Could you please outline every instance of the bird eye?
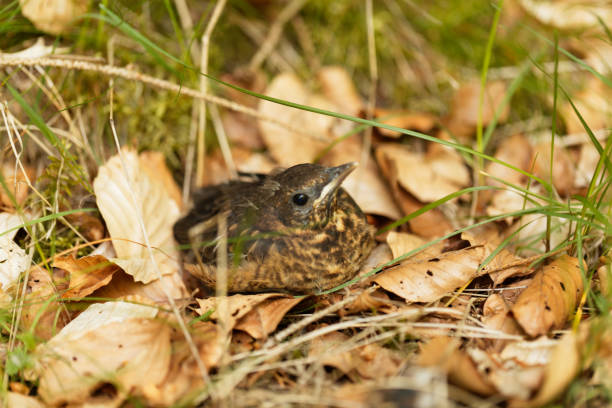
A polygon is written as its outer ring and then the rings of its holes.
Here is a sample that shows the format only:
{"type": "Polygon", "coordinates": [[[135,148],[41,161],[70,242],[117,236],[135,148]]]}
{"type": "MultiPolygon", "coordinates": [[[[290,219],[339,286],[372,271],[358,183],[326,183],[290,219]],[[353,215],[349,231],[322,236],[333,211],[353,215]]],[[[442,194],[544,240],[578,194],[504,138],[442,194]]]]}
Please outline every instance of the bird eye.
{"type": "Polygon", "coordinates": [[[296,194],[291,198],[296,205],[301,206],[305,205],[308,201],[309,197],[306,194],[300,193],[296,194]]]}

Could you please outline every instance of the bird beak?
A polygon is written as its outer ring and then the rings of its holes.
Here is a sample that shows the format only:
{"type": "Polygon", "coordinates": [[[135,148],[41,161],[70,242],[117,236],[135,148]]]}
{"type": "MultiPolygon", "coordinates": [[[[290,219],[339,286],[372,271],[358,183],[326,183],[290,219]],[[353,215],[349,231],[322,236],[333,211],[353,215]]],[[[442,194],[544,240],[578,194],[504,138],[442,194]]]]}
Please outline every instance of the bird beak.
{"type": "Polygon", "coordinates": [[[351,172],[357,167],[358,163],[356,162],[350,162],[336,167],[332,167],[325,170],[329,178],[329,182],[324,186],[322,190],[318,200],[315,201],[314,206],[316,207],[321,203],[325,203],[329,202],[342,183],[351,172]]]}

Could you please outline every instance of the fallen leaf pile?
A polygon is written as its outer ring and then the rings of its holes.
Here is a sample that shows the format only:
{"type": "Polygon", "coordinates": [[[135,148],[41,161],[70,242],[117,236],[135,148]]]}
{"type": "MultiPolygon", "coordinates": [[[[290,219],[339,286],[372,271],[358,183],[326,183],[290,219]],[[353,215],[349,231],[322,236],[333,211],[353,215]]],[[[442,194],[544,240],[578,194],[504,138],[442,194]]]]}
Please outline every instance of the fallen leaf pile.
{"type": "MultiPolygon", "coordinates": [[[[8,407],[76,406],[194,406],[203,402],[257,406],[243,390],[260,390],[254,401],[301,391],[304,405],[377,406],[391,398],[402,406],[442,406],[447,397],[469,402],[500,403],[510,407],[535,407],[553,403],[579,374],[590,386],[611,385],[612,341],[609,330],[598,330],[605,317],[595,317],[594,309],[609,307],[593,301],[593,294],[609,293],[610,256],[593,249],[606,239],[586,228],[606,221],[595,217],[580,225],[580,196],[590,190],[593,174],[607,166],[570,105],[559,107],[568,135],[560,135],[552,145],[550,138],[518,132],[494,134],[482,167],[465,146],[474,146],[477,126],[506,122],[510,115],[507,80],[489,80],[481,95],[480,81],[467,81],[456,89],[444,115],[406,110],[396,106],[379,106],[369,112],[377,126],[367,130],[349,121],[264,100],[254,101],[233,89],[225,96],[257,112],[255,116],[221,109],[221,121],[231,143],[231,156],[238,172],[263,173],[307,161],[333,166],[353,161],[361,163],[343,185],[378,229],[377,244],[352,285],[299,297],[284,293],[236,294],[195,297],[185,286],[172,227],[188,207],[162,153],[122,148],[97,167],[91,182],[97,212],[80,209],[56,220],[72,227],[84,243],[36,264],[31,261],[38,246],[24,246],[22,237],[41,215],[21,210],[32,191],[37,171],[6,161],[0,168],[8,189],[0,194],[0,301],[24,336],[19,336],[4,327],[2,332],[12,339],[0,352],[13,371],[6,371],[8,407]],[[574,242],[567,238],[576,230],[588,231],[574,242]],[[411,137],[396,128],[422,133],[424,138],[411,137]],[[587,241],[588,254],[576,249],[587,241]]],[[[367,119],[367,104],[343,67],[323,66],[311,82],[305,82],[294,72],[282,72],[267,81],[262,73],[236,71],[223,80],[289,102],[367,119]]],[[[609,88],[598,82],[587,82],[574,101],[597,130],[610,128],[609,88]]],[[[60,33],[86,8],[65,0],[65,15],[49,22],[35,15],[40,2],[24,2],[23,12],[39,29],[60,33]]],[[[233,177],[222,154],[214,150],[205,157],[202,177],[196,184],[208,185],[225,182],[233,177]]],[[[520,1],[523,11],[544,22],[558,21],[560,11],[550,2],[520,1]]],[[[589,14],[569,15],[565,26],[594,26],[589,14]]],[[[602,202],[611,192],[599,191],[602,202]]]]}

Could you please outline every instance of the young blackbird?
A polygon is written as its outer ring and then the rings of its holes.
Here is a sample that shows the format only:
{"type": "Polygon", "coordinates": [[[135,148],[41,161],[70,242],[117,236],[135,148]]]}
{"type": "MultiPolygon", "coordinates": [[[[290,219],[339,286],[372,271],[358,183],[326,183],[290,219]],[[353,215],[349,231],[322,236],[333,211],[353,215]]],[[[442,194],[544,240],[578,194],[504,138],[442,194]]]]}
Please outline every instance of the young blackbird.
{"type": "Polygon", "coordinates": [[[314,164],[302,164],[268,175],[258,175],[249,181],[231,181],[227,183],[203,188],[194,194],[194,205],[190,212],[174,225],[174,236],[183,249],[184,269],[197,278],[208,288],[215,288],[218,236],[219,217],[225,217],[227,225],[228,292],[247,292],[278,291],[293,293],[308,293],[331,288],[353,278],[374,246],[374,229],[349,194],[340,187],[341,183],[355,167],[357,163],[348,163],[340,166],[329,168],[314,164]]]}

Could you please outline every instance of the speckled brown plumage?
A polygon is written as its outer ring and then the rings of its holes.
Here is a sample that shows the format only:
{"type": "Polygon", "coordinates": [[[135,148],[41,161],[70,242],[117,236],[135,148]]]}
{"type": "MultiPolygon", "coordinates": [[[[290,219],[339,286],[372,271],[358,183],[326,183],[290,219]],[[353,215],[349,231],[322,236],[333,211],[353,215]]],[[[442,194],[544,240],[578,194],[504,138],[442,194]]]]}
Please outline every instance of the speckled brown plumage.
{"type": "Polygon", "coordinates": [[[340,184],[356,165],[351,163],[341,166],[330,168],[312,164],[301,164],[280,172],[257,177],[249,181],[233,181],[225,184],[203,188],[195,194],[193,209],[175,224],[174,232],[177,242],[187,248],[183,252],[185,269],[200,280],[205,287],[214,288],[217,265],[218,217],[226,217],[228,244],[228,291],[233,292],[257,292],[277,290],[292,293],[309,293],[332,288],[352,278],[374,246],[374,228],[368,224],[363,213],[347,192],[340,188],[340,184]]]}

